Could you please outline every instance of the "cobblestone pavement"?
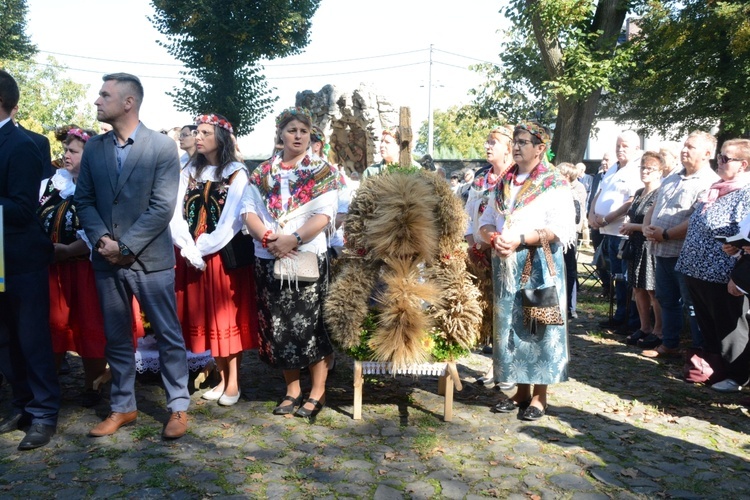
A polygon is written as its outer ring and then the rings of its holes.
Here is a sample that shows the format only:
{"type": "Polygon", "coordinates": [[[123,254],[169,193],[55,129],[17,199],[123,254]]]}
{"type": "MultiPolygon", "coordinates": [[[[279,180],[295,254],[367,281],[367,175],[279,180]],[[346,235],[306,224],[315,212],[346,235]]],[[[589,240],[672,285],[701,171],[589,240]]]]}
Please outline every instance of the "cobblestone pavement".
{"type": "MultiPolygon", "coordinates": [[[[235,407],[224,408],[193,395],[189,434],[173,443],[159,437],[166,415],[163,393],[156,378],[139,378],[137,386],[139,421],[110,437],[95,439],[85,435],[109,411],[106,399],[92,410],[79,407],[75,398],[81,378],[80,360],[72,358],[73,374],[61,377],[65,396],[57,434],[49,446],[30,452],[17,452],[21,431],[0,435],[0,498],[265,498],[512,498],[746,498],[750,496],[750,418],[739,402],[743,394],[721,394],[679,381],[681,362],[662,363],[643,358],[620,342],[620,337],[592,328],[607,308],[585,294],[579,309],[580,318],[571,324],[571,380],[550,388],[548,417],[536,422],[523,422],[514,414],[491,414],[488,408],[499,399],[499,392],[473,383],[490,365],[489,358],[478,353],[458,362],[464,390],[455,394],[454,421],[442,422],[442,398],[436,395],[437,378],[371,377],[365,382],[363,420],[352,420],[352,364],[341,356],[329,384],[328,405],[313,424],[297,418],[274,417],[270,411],[284,391],[281,375],[262,366],[254,352],[245,356],[242,380],[243,397],[235,407]]],[[[0,391],[0,413],[9,412],[10,391],[6,384],[0,391]]]]}

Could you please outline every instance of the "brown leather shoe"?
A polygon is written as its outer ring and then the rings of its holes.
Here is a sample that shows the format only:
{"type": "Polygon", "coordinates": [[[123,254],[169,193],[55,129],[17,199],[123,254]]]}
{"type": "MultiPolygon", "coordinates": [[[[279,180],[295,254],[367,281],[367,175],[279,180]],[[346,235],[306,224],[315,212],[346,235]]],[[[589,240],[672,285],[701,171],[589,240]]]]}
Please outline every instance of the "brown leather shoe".
{"type": "Polygon", "coordinates": [[[137,417],[137,411],[122,413],[112,411],[106,419],[97,425],[89,432],[89,436],[96,437],[100,437],[114,434],[119,428],[135,421],[137,417]]]}
{"type": "Polygon", "coordinates": [[[169,420],[166,425],[163,432],[163,437],[166,439],[176,439],[181,437],[187,432],[187,413],[183,411],[172,412],[169,420]]]}
{"type": "Polygon", "coordinates": [[[641,354],[642,356],[650,358],[657,358],[661,359],[666,358],[678,358],[682,356],[680,348],[668,348],[662,344],[652,350],[644,350],[641,354]]]}

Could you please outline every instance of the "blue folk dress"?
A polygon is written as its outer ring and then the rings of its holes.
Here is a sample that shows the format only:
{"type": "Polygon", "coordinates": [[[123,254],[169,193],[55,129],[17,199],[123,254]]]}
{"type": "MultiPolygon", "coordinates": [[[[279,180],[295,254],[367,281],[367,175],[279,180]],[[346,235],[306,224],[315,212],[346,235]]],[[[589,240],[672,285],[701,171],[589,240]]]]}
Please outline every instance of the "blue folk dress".
{"type": "MultiPolygon", "coordinates": [[[[563,257],[564,249],[576,241],[575,212],[571,188],[556,170],[548,170],[541,164],[528,176],[514,176],[514,167],[494,190],[494,197],[482,216],[481,225],[493,224],[500,232],[529,233],[536,229],[546,228],[553,231],[557,241],[550,244],[556,275],[551,277],[541,246],[537,248],[532,263],[532,273],[524,288],[541,288],[553,285],[557,287],[558,300],[564,319],[567,309],[564,261],[563,257]],[[513,185],[514,179],[516,183],[524,182],[522,186],[513,185]]],[[[493,252],[494,322],[493,366],[495,380],[520,384],[552,384],[567,380],[568,353],[567,324],[539,326],[536,334],[532,334],[524,323],[521,298],[518,292],[521,288],[521,275],[529,250],[522,246],[511,256],[504,260],[493,252]]]]}

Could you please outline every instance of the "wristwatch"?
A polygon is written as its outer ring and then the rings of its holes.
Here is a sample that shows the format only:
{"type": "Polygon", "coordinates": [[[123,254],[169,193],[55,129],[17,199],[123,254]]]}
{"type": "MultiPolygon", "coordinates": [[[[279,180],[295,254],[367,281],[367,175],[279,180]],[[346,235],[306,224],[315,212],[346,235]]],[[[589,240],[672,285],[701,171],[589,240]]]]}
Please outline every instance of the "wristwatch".
{"type": "Polygon", "coordinates": [[[525,246],[525,236],[522,232],[519,236],[520,242],[520,246],[525,246]]]}
{"type": "Polygon", "coordinates": [[[128,247],[121,242],[118,242],[119,250],[121,255],[126,256],[128,256],[132,254],[132,253],[128,247]]]}
{"type": "Polygon", "coordinates": [[[662,237],[664,241],[668,241],[670,238],[668,234],[668,230],[666,229],[664,229],[662,235],[662,237]]]}

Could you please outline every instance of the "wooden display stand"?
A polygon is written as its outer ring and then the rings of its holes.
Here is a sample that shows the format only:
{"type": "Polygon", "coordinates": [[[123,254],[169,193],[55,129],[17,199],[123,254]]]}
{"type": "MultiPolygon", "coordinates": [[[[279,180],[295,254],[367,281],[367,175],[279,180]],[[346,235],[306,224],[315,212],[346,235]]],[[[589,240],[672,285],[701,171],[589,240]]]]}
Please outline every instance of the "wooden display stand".
{"type": "Polygon", "coordinates": [[[358,420],[362,419],[362,413],[363,375],[409,375],[416,376],[425,375],[438,376],[438,395],[444,396],[444,421],[452,421],[453,397],[454,385],[457,391],[462,391],[462,385],[454,362],[428,363],[413,365],[394,371],[391,363],[364,361],[354,361],[354,402],[353,419],[358,420]]]}

